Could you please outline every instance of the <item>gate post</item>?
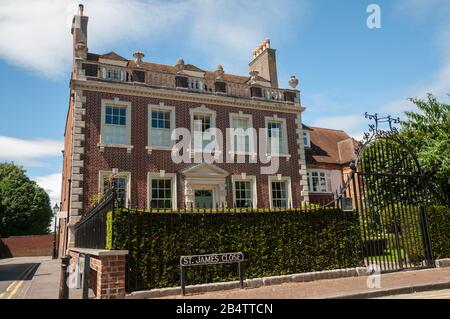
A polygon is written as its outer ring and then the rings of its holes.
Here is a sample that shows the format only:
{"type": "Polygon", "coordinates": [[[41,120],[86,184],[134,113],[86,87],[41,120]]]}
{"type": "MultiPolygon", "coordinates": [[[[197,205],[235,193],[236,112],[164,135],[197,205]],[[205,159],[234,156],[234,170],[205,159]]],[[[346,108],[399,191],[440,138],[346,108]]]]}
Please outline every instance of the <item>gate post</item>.
{"type": "Polygon", "coordinates": [[[422,233],[422,239],[424,247],[425,257],[427,266],[433,266],[434,264],[433,260],[434,260],[430,238],[430,234],[429,234],[427,218],[425,208],[423,205],[420,205],[420,214],[422,233]]]}

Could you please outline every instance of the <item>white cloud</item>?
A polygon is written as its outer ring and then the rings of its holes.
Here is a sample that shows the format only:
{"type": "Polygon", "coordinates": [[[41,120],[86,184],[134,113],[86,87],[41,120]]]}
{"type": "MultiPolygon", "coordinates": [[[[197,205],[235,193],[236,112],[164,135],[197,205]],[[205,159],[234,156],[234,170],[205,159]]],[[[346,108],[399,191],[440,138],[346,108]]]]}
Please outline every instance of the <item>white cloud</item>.
{"type": "Polygon", "coordinates": [[[59,206],[61,194],[62,173],[54,173],[56,174],[52,174],[44,176],[39,176],[35,178],[34,179],[40,187],[41,187],[47,192],[49,196],[51,201],[52,207],[56,204],[59,206]]]}
{"type": "Polygon", "coordinates": [[[29,166],[42,166],[46,164],[41,159],[52,156],[60,156],[63,148],[63,143],[60,141],[44,139],[40,139],[26,140],[0,135],[0,160],[13,161],[17,163],[29,166]]]}
{"type": "MultiPolygon", "coordinates": [[[[101,52],[108,51],[119,43],[129,41],[142,44],[150,43],[155,39],[175,35],[201,53],[211,57],[209,63],[230,63],[230,70],[236,61],[247,62],[252,50],[269,32],[283,38],[291,20],[299,17],[299,6],[303,7],[306,0],[300,1],[281,0],[275,3],[269,0],[257,1],[222,0],[218,1],[197,0],[175,1],[150,0],[146,1],[134,0],[84,0],[85,14],[90,17],[88,29],[88,47],[91,52],[101,52]]],[[[69,69],[71,58],[71,36],[70,32],[71,20],[77,8],[77,2],[70,0],[17,0],[0,2],[0,56],[15,65],[50,76],[61,75],[69,69]]]]}

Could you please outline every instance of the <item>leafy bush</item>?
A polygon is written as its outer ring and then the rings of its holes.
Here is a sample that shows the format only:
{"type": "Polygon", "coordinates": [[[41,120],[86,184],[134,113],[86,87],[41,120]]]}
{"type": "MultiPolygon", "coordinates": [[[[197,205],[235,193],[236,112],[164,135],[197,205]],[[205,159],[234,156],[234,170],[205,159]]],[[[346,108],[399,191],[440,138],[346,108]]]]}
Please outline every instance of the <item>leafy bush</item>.
{"type": "MultiPolygon", "coordinates": [[[[179,260],[181,255],[189,255],[232,252],[240,251],[244,253],[244,277],[251,278],[359,266],[363,264],[361,248],[359,225],[355,216],[336,209],[327,209],[307,211],[297,211],[293,210],[264,212],[258,211],[236,213],[232,212],[184,213],[170,212],[160,213],[131,210],[129,214],[126,209],[117,211],[112,218],[112,249],[130,249],[128,260],[128,291],[148,289],[163,287],[178,286],[180,282],[179,271],[179,260]]],[[[187,269],[187,284],[193,284],[233,280],[237,280],[237,264],[198,266],[187,269]]]]}
{"type": "Polygon", "coordinates": [[[450,258],[450,208],[447,206],[434,206],[427,209],[427,213],[428,219],[430,236],[432,245],[433,254],[435,259],[446,258],[450,258]]]}

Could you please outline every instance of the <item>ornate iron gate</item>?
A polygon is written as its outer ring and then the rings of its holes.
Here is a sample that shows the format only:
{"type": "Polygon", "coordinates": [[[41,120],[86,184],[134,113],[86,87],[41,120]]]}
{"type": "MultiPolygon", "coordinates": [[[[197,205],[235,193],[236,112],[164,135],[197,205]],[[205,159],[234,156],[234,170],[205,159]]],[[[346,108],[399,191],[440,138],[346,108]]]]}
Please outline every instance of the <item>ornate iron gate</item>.
{"type": "Polygon", "coordinates": [[[366,118],[374,120],[375,124],[369,126],[369,132],[365,134],[364,139],[359,148],[356,160],[351,165],[352,171],[349,175],[341,193],[338,197],[340,202],[351,201],[353,208],[359,215],[362,249],[366,265],[377,265],[382,272],[388,272],[414,268],[434,267],[434,263],[427,223],[426,208],[428,202],[427,179],[414,152],[403,141],[400,133],[392,126],[400,121],[390,117],[380,118],[376,115],[370,115],[366,113],[366,118]],[[379,125],[384,122],[388,122],[389,130],[380,130],[379,125]]]}

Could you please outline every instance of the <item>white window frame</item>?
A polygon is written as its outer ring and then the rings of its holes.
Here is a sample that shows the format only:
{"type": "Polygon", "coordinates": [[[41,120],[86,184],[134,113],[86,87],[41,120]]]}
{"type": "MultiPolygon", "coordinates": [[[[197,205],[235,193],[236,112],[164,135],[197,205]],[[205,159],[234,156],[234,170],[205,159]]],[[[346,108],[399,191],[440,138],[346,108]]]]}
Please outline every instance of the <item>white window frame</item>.
{"type": "MultiPolygon", "coordinates": [[[[127,187],[126,192],[125,207],[128,207],[128,202],[130,201],[131,197],[131,172],[121,171],[119,171],[115,177],[119,177],[126,178],[127,180],[127,187]]],[[[109,171],[101,170],[99,172],[98,185],[99,193],[104,193],[104,179],[109,177],[113,175],[113,171],[109,171]]]]}
{"type": "Polygon", "coordinates": [[[257,191],[256,176],[252,175],[248,175],[243,174],[239,175],[232,175],[232,184],[233,200],[233,204],[236,203],[236,191],[235,182],[242,181],[246,182],[250,182],[251,187],[251,191],[252,201],[253,208],[257,208],[257,191]]]}
{"type": "Polygon", "coordinates": [[[309,193],[318,194],[331,194],[332,192],[330,188],[331,186],[331,174],[329,170],[319,169],[308,169],[307,171],[308,187],[309,193]],[[312,174],[313,172],[317,172],[319,180],[319,188],[318,192],[313,190],[312,178],[312,174]],[[326,192],[322,191],[321,192],[320,186],[320,173],[324,173],[325,177],[326,192]]]}
{"type": "Polygon", "coordinates": [[[305,148],[309,148],[311,147],[310,134],[309,132],[305,131],[303,131],[303,140],[304,146],[305,148]],[[306,139],[306,144],[305,141],[305,137],[306,139]]]}
{"type": "Polygon", "coordinates": [[[175,145],[175,141],[171,140],[171,145],[167,147],[165,146],[157,146],[151,145],[152,137],[152,112],[157,111],[170,112],[170,128],[171,134],[175,128],[176,120],[176,114],[175,107],[171,106],[166,106],[162,101],[159,105],[149,104],[148,107],[148,140],[146,148],[150,154],[154,150],[172,150],[173,146],[175,145]]]}
{"type": "Polygon", "coordinates": [[[108,80],[118,82],[126,82],[128,74],[126,70],[118,68],[104,67],[102,67],[101,74],[102,78],[108,80]],[[108,77],[108,72],[112,72],[114,75],[114,72],[117,72],[119,76],[119,78],[112,77],[108,77]]]}
{"type": "Polygon", "coordinates": [[[266,155],[268,156],[272,156],[285,157],[290,158],[291,156],[289,152],[288,144],[287,125],[286,119],[284,118],[278,117],[275,113],[273,117],[265,117],[265,131],[267,142],[269,138],[268,133],[268,126],[269,122],[281,123],[281,132],[283,138],[284,136],[283,142],[283,146],[285,150],[285,153],[276,154],[272,154],[271,155],[270,150],[265,150],[267,151],[266,155]]]}
{"type": "Polygon", "coordinates": [[[131,124],[132,110],[132,106],[131,102],[125,101],[121,101],[118,99],[111,100],[103,99],[101,101],[101,121],[100,136],[100,140],[98,145],[102,152],[105,147],[122,148],[126,148],[129,154],[133,148],[133,145],[131,145],[131,124]],[[106,107],[115,107],[126,108],[127,112],[126,113],[126,127],[127,135],[126,139],[128,144],[118,144],[104,143],[102,136],[104,136],[105,129],[106,123],[105,124],[106,107]]]}
{"type": "Polygon", "coordinates": [[[289,205],[293,206],[292,197],[292,192],[291,177],[289,176],[281,176],[280,174],[276,176],[268,176],[269,189],[270,209],[275,208],[273,207],[272,188],[272,182],[287,182],[288,203],[287,204],[287,205],[289,209],[289,205]]]}
{"type": "Polygon", "coordinates": [[[194,149],[194,115],[209,115],[210,117],[210,128],[216,128],[216,111],[209,109],[204,105],[200,105],[202,106],[196,108],[192,108],[189,110],[190,114],[191,140],[190,150],[192,155],[195,153],[202,153],[204,152],[203,148],[201,149],[194,149]]]}
{"type": "Polygon", "coordinates": [[[164,173],[166,172],[161,170],[160,172],[148,172],[147,177],[147,209],[150,209],[151,200],[152,200],[151,194],[151,190],[152,180],[171,179],[172,193],[172,209],[175,210],[177,209],[177,182],[176,173],[164,173]]]}
{"type": "Polygon", "coordinates": [[[248,120],[248,128],[251,132],[250,136],[249,137],[249,151],[247,152],[237,151],[235,150],[234,139],[234,134],[232,137],[230,131],[230,136],[227,136],[230,146],[229,154],[234,155],[250,155],[254,156],[257,154],[256,151],[256,145],[255,140],[256,142],[255,132],[253,129],[253,116],[250,114],[245,114],[241,111],[238,113],[229,113],[229,128],[232,128],[233,119],[244,119],[248,120]]]}

